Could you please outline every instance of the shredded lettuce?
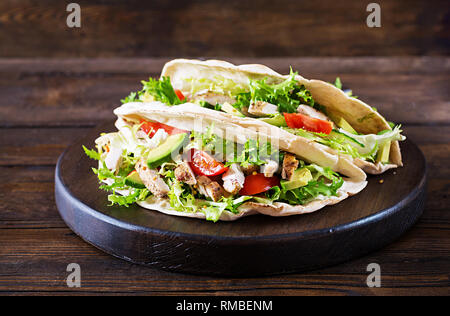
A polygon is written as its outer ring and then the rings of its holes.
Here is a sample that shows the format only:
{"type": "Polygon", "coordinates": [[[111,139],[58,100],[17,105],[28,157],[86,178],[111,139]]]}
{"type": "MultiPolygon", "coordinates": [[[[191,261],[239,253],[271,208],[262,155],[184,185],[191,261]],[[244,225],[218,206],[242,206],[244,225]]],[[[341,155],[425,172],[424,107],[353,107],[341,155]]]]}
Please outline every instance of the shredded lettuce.
{"type": "Polygon", "coordinates": [[[329,134],[317,133],[312,132],[301,129],[283,128],[285,130],[296,135],[301,136],[327,146],[341,153],[350,155],[354,158],[358,158],[369,161],[375,161],[378,150],[385,142],[390,141],[404,140],[406,138],[401,133],[400,124],[392,130],[385,130],[377,134],[357,135],[350,133],[342,129],[334,130],[329,134]]]}
{"type": "Polygon", "coordinates": [[[382,131],[377,134],[359,135],[352,134],[342,129],[338,129],[341,133],[353,138],[365,146],[356,147],[360,155],[368,155],[374,151],[376,152],[380,146],[387,142],[396,141],[401,141],[406,138],[401,134],[402,130],[400,125],[394,127],[394,129],[390,130],[386,130],[382,131]]]}
{"type": "Polygon", "coordinates": [[[236,83],[231,79],[226,78],[222,76],[216,76],[212,79],[204,78],[187,78],[183,80],[190,86],[190,90],[191,96],[201,91],[207,90],[218,94],[227,95],[231,97],[234,97],[239,94],[246,91],[247,87],[236,83]]]}

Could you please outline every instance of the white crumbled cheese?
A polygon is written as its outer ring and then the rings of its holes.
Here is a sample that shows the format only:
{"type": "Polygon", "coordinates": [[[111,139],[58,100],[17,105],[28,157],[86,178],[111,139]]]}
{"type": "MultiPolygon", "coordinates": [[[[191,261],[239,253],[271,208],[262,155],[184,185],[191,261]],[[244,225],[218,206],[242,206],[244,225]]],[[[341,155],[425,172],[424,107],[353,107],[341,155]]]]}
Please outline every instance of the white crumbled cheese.
{"type": "Polygon", "coordinates": [[[279,163],[273,160],[268,160],[266,164],[262,166],[262,173],[264,173],[265,177],[271,177],[278,171],[279,167],[279,163]]]}
{"type": "Polygon", "coordinates": [[[168,134],[164,129],[158,129],[154,135],[150,140],[149,142],[150,148],[152,148],[156,147],[161,143],[166,140],[169,135],[168,134]]]}
{"type": "Polygon", "coordinates": [[[120,166],[122,158],[122,149],[121,149],[117,147],[112,147],[106,156],[105,161],[106,167],[110,170],[118,170],[120,166]]]}
{"type": "Polygon", "coordinates": [[[224,174],[222,177],[223,182],[224,180],[223,186],[226,191],[230,193],[235,194],[243,187],[245,179],[244,173],[242,172],[240,167],[239,164],[233,163],[229,168],[224,174]]]}

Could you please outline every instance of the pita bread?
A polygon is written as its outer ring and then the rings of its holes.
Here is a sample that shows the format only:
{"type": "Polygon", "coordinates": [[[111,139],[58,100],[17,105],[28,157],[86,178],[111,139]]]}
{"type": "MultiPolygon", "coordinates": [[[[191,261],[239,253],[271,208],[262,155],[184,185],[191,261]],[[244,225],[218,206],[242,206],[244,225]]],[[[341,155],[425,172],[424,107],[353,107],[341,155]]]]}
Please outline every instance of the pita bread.
{"type": "MultiPolygon", "coordinates": [[[[321,196],[317,199],[304,205],[294,205],[278,202],[271,204],[264,204],[251,201],[243,203],[238,209],[238,215],[225,210],[221,215],[220,220],[227,221],[235,220],[247,215],[262,214],[273,216],[287,216],[314,212],[328,205],[335,204],[363,190],[367,184],[365,173],[345,157],[338,157],[329,153],[309,141],[281,130],[269,124],[246,118],[239,118],[229,114],[203,108],[195,104],[187,103],[175,106],[167,106],[160,102],[153,102],[149,103],[127,103],[113,111],[119,117],[115,124],[119,130],[131,122],[138,122],[142,119],[152,120],[182,129],[203,132],[206,124],[214,123],[215,130],[220,134],[225,129],[232,132],[224,134],[230,140],[245,143],[248,138],[266,135],[271,141],[279,141],[280,149],[294,153],[309,162],[313,162],[319,165],[333,167],[335,171],[339,172],[349,177],[344,179],[344,184],[337,191],[337,196],[327,197],[321,196]],[[199,119],[204,125],[198,124],[199,119]],[[270,134],[272,129],[275,134],[270,134]]],[[[171,209],[168,199],[151,196],[144,201],[137,202],[140,206],[147,209],[156,210],[165,214],[205,219],[205,214],[201,212],[181,212],[171,209]]],[[[127,190],[117,192],[125,195],[130,194],[127,190]]],[[[110,184],[108,180],[104,181],[110,184]]]]}
{"type": "Polygon", "coordinates": [[[366,174],[354,164],[351,157],[347,155],[338,155],[327,152],[328,147],[316,143],[310,140],[292,134],[277,127],[261,121],[250,118],[242,118],[223,112],[207,109],[192,103],[186,103],[175,106],[168,106],[160,102],[143,103],[139,102],[126,103],[113,111],[122,120],[134,121],[138,122],[141,118],[162,123],[182,129],[191,131],[204,132],[206,127],[213,125],[215,133],[228,140],[243,144],[250,138],[255,139],[259,138],[266,139],[281,150],[295,154],[307,162],[330,168],[334,171],[342,174],[355,181],[362,181],[366,180],[366,174]]]}
{"type": "MultiPolygon", "coordinates": [[[[209,60],[205,61],[181,59],[175,59],[165,64],[160,76],[169,76],[175,89],[190,90],[189,82],[184,79],[193,78],[203,78],[213,80],[218,76],[233,80],[236,83],[242,86],[248,86],[248,79],[253,79],[257,80],[267,78],[267,83],[278,83],[284,80],[288,76],[283,76],[266,66],[255,64],[241,65],[237,66],[230,63],[218,60],[209,60]]],[[[310,91],[314,100],[326,108],[328,114],[332,117],[343,117],[358,132],[364,134],[376,133],[391,128],[387,122],[380,114],[367,104],[358,99],[350,97],[341,90],[329,83],[318,80],[308,80],[299,75],[295,78],[310,91]]],[[[372,163],[359,159],[355,159],[354,163],[368,173],[374,174],[378,174],[395,167],[402,166],[402,161],[400,149],[398,141],[392,142],[390,150],[390,156],[391,164],[372,163]]],[[[336,155],[343,155],[333,150],[330,150],[336,155]]]]}

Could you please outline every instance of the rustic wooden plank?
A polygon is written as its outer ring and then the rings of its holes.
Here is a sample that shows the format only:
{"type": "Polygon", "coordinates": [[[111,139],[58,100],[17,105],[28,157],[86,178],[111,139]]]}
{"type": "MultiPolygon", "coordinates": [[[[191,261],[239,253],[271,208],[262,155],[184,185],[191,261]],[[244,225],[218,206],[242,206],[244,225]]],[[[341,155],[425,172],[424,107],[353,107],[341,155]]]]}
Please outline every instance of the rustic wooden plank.
{"type": "Polygon", "coordinates": [[[61,129],[57,128],[14,128],[12,129],[2,129],[0,135],[0,165],[52,165],[56,164],[57,159],[62,152],[72,143],[77,139],[85,135],[89,128],[65,128],[61,129]]]}
{"type": "Polygon", "coordinates": [[[46,229],[8,230],[7,235],[0,229],[0,264],[2,271],[0,281],[0,291],[16,291],[20,292],[37,291],[66,291],[86,293],[113,292],[159,294],[214,294],[227,295],[231,294],[252,295],[293,295],[310,293],[342,295],[347,294],[405,294],[444,293],[449,289],[448,276],[448,256],[449,242],[447,238],[438,243],[434,242],[442,237],[442,231],[434,229],[420,229],[414,228],[397,242],[379,251],[367,256],[341,265],[302,274],[246,279],[229,279],[187,275],[170,273],[127,263],[104,254],[82,241],[67,229],[46,229]],[[378,289],[369,289],[366,285],[367,265],[373,262],[379,263],[382,270],[382,287],[378,289]],[[65,283],[67,265],[74,262],[81,266],[81,289],[68,289],[65,283]]]}
{"type": "MultiPolygon", "coordinates": [[[[16,60],[10,64],[4,60],[0,64],[0,92],[3,96],[0,102],[0,126],[93,126],[104,120],[113,118],[112,110],[120,105],[120,100],[133,91],[140,89],[140,81],[150,76],[158,76],[163,60],[145,60],[144,66],[149,65],[148,71],[142,66],[138,68],[140,61],[125,61],[123,66],[117,59],[109,63],[103,59],[97,67],[94,61],[66,61],[59,63],[54,61],[38,63],[30,62],[21,63],[16,60]],[[44,70],[48,63],[50,69],[44,70]],[[12,70],[17,66],[17,71],[12,70]]],[[[369,104],[376,107],[389,120],[405,124],[444,124],[450,122],[450,112],[446,110],[450,105],[447,83],[450,78],[450,58],[409,59],[409,61],[398,64],[399,59],[349,59],[342,61],[335,59],[326,60],[317,73],[314,68],[322,59],[296,59],[287,60],[276,59],[267,64],[284,73],[290,64],[297,69],[306,69],[300,72],[306,77],[320,79],[332,82],[339,75],[345,86],[353,89],[354,93],[369,104]],[[364,62],[372,69],[369,73],[359,70],[364,62]],[[390,66],[396,69],[395,73],[389,73],[390,66]],[[380,68],[380,72],[375,71],[376,66],[380,68]]],[[[258,62],[258,59],[246,59],[241,62],[258,62]]]]}
{"type": "Polygon", "coordinates": [[[69,29],[65,24],[67,15],[65,3],[56,4],[52,1],[23,0],[19,2],[11,0],[3,0],[0,5],[0,37],[5,44],[0,47],[0,55],[6,57],[24,57],[47,56],[51,57],[138,56],[288,56],[303,55],[307,56],[408,55],[444,55],[448,53],[448,6],[445,0],[426,2],[418,0],[381,0],[376,3],[381,4],[382,28],[369,28],[366,24],[366,7],[368,3],[348,0],[338,2],[323,0],[304,2],[256,0],[248,1],[230,0],[224,5],[222,1],[187,1],[183,2],[149,1],[144,3],[136,1],[115,1],[111,2],[80,0],[82,12],[82,28],[69,29]]]}
{"type": "MultiPolygon", "coordinates": [[[[343,74],[350,73],[369,74],[375,72],[379,74],[431,74],[449,71],[450,67],[450,58],[441,56],[369,57],[360,56],[356,57],[263,57],[253,58],[245,57],[215,56],[219,58],[237,65],[241,64],[256,63],[263,64],[283,73],[289,73],[289,65],[299,71],[301,75],[315,76],[313,74],[343,74]]],[[[168,57],[152,58],[135,57],[131,58],[122,57],[120,58],[35,58],[31,59],[21,58],[0,58],[0,75],[17,76],[21,78],[31,76],[60,75],[84,77],[105,77],[118,74],[143,75],[159,75],[165,63],[173,59],[168,57]]],[[[184,58],[180,54],[177,58],[184,58]]],[[[204,60],[209,58],[198,58],[204,60]]]]}

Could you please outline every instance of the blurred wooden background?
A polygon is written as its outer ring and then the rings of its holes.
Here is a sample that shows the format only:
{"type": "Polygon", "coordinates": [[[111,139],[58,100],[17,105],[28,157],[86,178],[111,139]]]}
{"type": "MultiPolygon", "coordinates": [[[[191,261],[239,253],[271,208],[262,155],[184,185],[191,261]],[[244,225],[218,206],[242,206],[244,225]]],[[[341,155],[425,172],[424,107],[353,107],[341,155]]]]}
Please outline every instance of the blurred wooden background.
{"type": "Polygon", "coordinates": [[[252,57],[315,56],[396,56],[419,55],[448,55],[450,44],[450,11],[449,0],[379,0],[375,1],[347,0],[335,1],[317,0],[311,1],[295,0],[229,0],[225,1],[213,0],[180,1],[168,0],[137,1],[111,0],[81,0],[65,1],[43,0],[1,0],[0,5],[0,57],[137,57],[206,56],[252,57]],[[81,5],[81,28],[67,28],[66,23],[66,7],[71,1],[81,5]],[[369,28],[366,24],[366,7],[372,1],[381,5],[381,28],[369,28]]]}
{"type": "Polygon", "coordinates": [[[312,0],[225,0],[184,1],[162,0],[139,1],[109,0],[0,0],[0,158],[0,172],[6,180],[0,183],[0,294],[60,294],[146,294],[298,295],[313,294],[340,295],[370,294],[425,295],[450,293],[450,211],[450,165],[448,161],[450,149],[450,56],[450,11],[449,0],[312,0]],[[61,220],[54,202],[54,173],[56,160],[66,147],[99,123],[114,118],[112,111],[123,97],[140,88],[140,80],[158,76],[164,63],[174,57],[210,57],[216,56],[235,63],[263,63],[285,74],[291,66],[307,78],[316,78],[332,82],[337,76],[363,100],[374,106],[391,121],[402,124],[407,137],[419,145],[427,158],[429,170],[428,198],[422,218],[409,232],[387,247],[364,257],[336,266],[306,273],[251,279],[227,279],[174,274],[134,265],[109,256],[82,241],[61,220]],[[68,289],[65,280],[69,262],[77,262],[83,268],[82,289],[68,289]],[[377,261],[382,267],[382,288],[374,289],[366,287],[367,265],[377,261]],[[71,1],[81,5],[81,29],[66,27],[66,7],[71,1]],[[366,5],[374,1],[381,5],[381,28],[366,27],[366,5]]]}

